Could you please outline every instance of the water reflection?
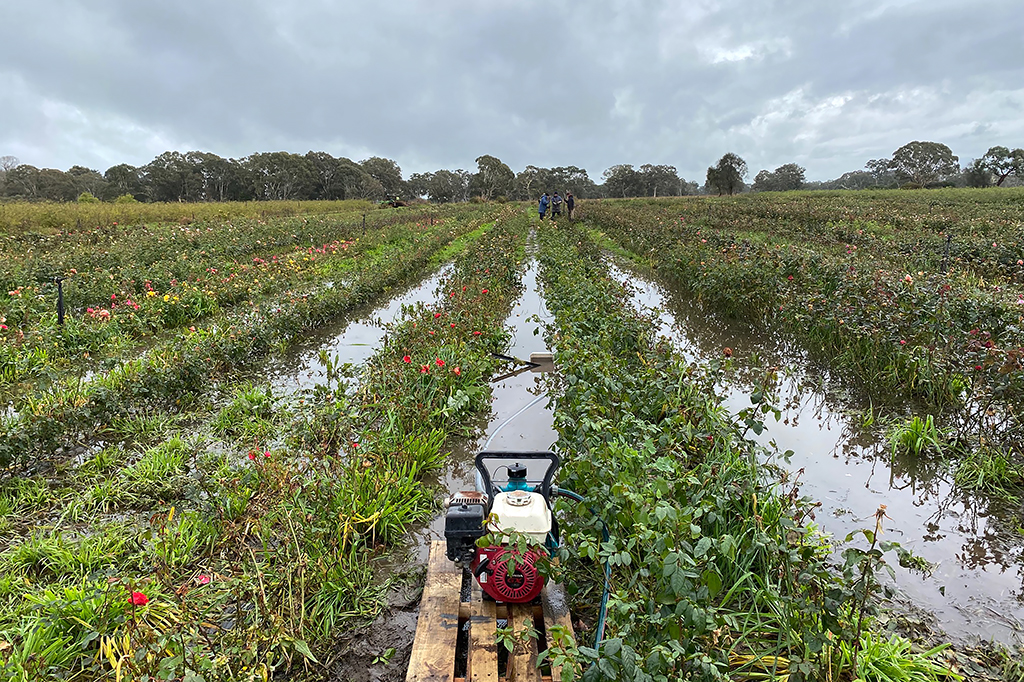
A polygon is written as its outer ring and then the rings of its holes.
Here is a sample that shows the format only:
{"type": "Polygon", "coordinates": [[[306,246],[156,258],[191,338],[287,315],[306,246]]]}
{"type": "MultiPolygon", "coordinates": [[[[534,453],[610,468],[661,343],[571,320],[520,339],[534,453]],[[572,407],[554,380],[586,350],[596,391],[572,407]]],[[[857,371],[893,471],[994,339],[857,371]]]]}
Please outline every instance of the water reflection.
{"type": "MultiPolygon", "coordinates": [[[[542,400],[516,415],[545,391],[541,374],[528,371],[492,383],[492,409],[490,414],[481,418],[477,438],[464,441],[452,454],[451,468],[436,483],[446,492],[475,489],[475,470],[473,459],[486,443],[488,451],[521,451],[550,450],[557,438],[553,425],[553,414],[547,400],[542,400]],[[512,422],[507,421],[516,414],[512,422]]],[[[541,296],[535,261],[530,260],[523,277],[524,290],[504,325],[512,332],[512,340],[507,355],[527,360],[532,352],[544,352],[543,325],[552,319],[541,296]]],[[[418,547],[418,559],[426,561],[430,540],[443,539],[444,517],[442,511],[430,524],[414,535],[413,541],[418,547]]]]}
{"type": "Polygon", "coordinates": [[[764,365],[779,367],[776,401],[782,418],[777,422],[770,418],[758,441],[794,453],[787,462],[777,462],[793,471],[802,470],[802,492],[823,504],[816,518],[822,529],[840,540],[853,530],[873,526],[874,511],[884,503],[892,520],[886,523],[886,535],[935,565],[935,572],[928,578],[898,568],[897,584],[905,601],[933,613],[950,638],[961,641],[994,640],[1010,644],[1024,642],[1024,576],[1019,509],[1008,509],[954,489],[949,464],[936,457],[892,456],[880,425],[864,423],[872,410],[868,401],[844,393],[844,383],[782,338],[746,322],[722,320],[708,314],[690,297],[668,285],[613,265],[610,276],[629,285],[635,305],[656,310],[660,333],[672,341],[688,361],[706,361],[722,357],[724,347],[731,348],[737,370],[722,384],[723,403],[733,414],[749,406],[752,388],[761,383],[764,365]]]}
{"type": "Polygon", "coordinates": [[[383,305],[373,309],[365,309],[309,334],[306,339],[290,348],[284,356],[272,362],[269,368],[269,377],[275,387],[275,393],[289,395],[325,382],[327,369],[321,359],[322,351],[333,362],[341,364],[362,365],[375,353],[386,333],[386,326],[396,320],[405,306],[433,302],[439,284],[451,271],[450,264],[433,275],[399,293],[383,305]]]}

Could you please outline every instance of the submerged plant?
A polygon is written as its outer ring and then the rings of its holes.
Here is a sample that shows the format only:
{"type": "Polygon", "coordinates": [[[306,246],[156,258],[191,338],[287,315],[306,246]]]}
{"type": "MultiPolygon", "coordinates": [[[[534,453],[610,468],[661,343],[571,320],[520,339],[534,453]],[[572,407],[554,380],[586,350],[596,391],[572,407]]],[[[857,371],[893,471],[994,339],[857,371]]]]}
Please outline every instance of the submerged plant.
{"type": "Polygon", "coordinates": [[[962,489],[997,495],[1011,501],[1017,500],[1017,494],[1024,486],[1024,463],[1010,451],[988,445],[983,445],[974,449],[957,462],[954,474],[955,483],[962,489]]]}
{"type": "Polygon", "coordinates": [[[908,421],[894,424],[889,430],[888,438],[891,445],[893,455],[903,452],[918,456],[928,452],[942,454],[947,445],[947,439],[942,430],[935,425],[934,417],[930,414],[923,419],[916,415],[908,421]]]}

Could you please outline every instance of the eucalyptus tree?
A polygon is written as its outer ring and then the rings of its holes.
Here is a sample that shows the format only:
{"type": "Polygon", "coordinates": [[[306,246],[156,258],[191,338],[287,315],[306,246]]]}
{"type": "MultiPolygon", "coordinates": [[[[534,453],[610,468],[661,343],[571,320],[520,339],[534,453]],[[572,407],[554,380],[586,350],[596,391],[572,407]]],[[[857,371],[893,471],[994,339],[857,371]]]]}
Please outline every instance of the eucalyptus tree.
{"type": "Polygon", "coordinates": [[[946,145],[934,142],[913,141],[904,145],[895,151],[887,164],[900,184],[913,183],[922,187],[931,184],[953,178],[960,173],[959,160],[946,145]]]}
{"type": "Polygon", "coordinates": [[[746,162],[736,154],[730,152],[721,157],[716,165],[708,168],[706,176],[706,186],[711,191],[717,191],[719,195],[726,193],[730,195],[743,188],[743,180],[746,176],[748,171],[746,162]]]}
{"type": "Polygon", "coordinates": [[[508,197],[512,192],[515,174],[506,164],[496,157],[488,155],[482,155],[476,159],[478,170],[471,178],[469,190],[472,196],[480,196],[486,200],[490,200],[502,196],[508,197]]]}
{"type": "Polygon", "coordinates": [[[754,191],[787,191],[801,189],[805,183],[805,169],[797,164],[791,163],[782,165],[773,171],[763,170],[756,175],[752,189],[754,191]]]}
{"type": "Polygon", "coordinates": [[[1010,175],[1014,175],[1018,178],[1024,177],[1024,149],[1019,148],[1011,150],[1003,146],[996,146],[990,148],[980,160],[981,164],[994,178],[996,186],[1001,186],[1010,175]]]}
{"type": "MultiPolygon", "coordinates": [[[[404,195],[406,191],[401,169],[395,161],[381,157],[371,157],[359,163],[360,167],[374,180],[379,183],[379,187],[383,194],[390,197],[396,197],[404,195]]],[[[371,186],[376,190],[376,185],[364,179],[360,186],[365,190],[371,186]]]]}

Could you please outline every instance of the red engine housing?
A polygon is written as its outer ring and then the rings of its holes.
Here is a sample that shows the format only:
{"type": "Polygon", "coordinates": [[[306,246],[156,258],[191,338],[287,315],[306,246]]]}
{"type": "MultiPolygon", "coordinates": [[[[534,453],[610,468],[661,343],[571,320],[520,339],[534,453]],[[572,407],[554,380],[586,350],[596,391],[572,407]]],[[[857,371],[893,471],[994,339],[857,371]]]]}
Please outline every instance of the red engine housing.
{"type": "Polygon", "coordinates": [[[540,596],[544,581],[536,566],[538,554],[530,550],[521,556],[517,550],[502,546],[493,546],[485,548],[478,548],[474,557],[471,568],[484,592],[498,602],[509,603],[530,603],[540,596]],[[509,560],[515,556],[515,571],[511,570],[509,560]]]}

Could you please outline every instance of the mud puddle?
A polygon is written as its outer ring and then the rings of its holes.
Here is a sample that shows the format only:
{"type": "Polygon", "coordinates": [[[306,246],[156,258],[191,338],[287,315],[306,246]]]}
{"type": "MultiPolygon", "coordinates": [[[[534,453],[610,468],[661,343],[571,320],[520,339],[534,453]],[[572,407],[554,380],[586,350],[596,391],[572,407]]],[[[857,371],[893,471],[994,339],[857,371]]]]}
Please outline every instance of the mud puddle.
{"type": "Polygon", "coordinates": [[[774,441],[779,452],[794,451],[788,462],[779,459],[778,463],[800,477],[801,493],[823,503],[815,518],[822,530],[840,541],[855,529],[874,528],[874,512],[883,504],[887,506],[886,539],[896,541],[936,566],[929,578],[897,568],[898,601],[935,616],[933,623],[957,643],[974,644],[980,640],[1014,644],[1024,643],[1024,550],[1019,530],[1019,510],[1006,509],[981,498],[954,490],[950,472],[942,462],[924,457],[892,457],[882,428],[866,424],[863,415],[871,405],[823,388],[826,368],[816,367],[807,357],[780,339],[742,322],[720,321],[704,314],[688,295],[614,266],[611,276],[630,285],[636,305],[658,309],[659,333],[668,337],[688,360],[705,361],[722,357],[725,348],[730,348],[739,370],[721,386],[725,405],[733,415],[748,406],[756,371],[749,369],[754,358],[791,372],[780,376],[777,406],[783,411],[779,423],[769,418],[758,440],[768,446],[774,441]]]}

